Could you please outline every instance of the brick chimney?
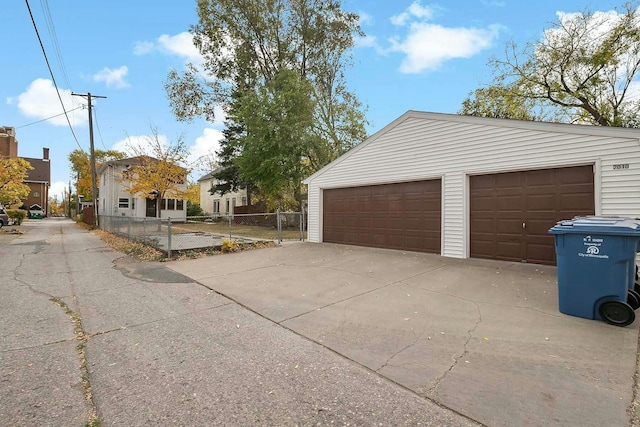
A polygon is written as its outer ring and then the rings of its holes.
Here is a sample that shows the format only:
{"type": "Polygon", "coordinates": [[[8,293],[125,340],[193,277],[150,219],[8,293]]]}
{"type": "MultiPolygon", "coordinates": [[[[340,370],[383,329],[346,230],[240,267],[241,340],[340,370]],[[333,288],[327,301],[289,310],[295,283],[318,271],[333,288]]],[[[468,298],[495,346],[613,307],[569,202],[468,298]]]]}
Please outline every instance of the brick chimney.
{"type": "Polygon", "coordinates": [[[49,160],[49,148],[43,148],[43,160],[49,160]]]}

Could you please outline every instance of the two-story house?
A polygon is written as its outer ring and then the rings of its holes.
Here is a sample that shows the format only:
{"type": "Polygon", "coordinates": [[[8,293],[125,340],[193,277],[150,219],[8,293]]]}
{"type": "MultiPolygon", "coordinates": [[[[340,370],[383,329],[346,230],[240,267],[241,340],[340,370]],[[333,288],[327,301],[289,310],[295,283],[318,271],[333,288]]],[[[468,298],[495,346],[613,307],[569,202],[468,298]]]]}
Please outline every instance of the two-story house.
{"type": "Polygon", "coordinates": [[[244,189],[234,192],[225,193],[224,195],[218,192],[211,193],[211,189],[220,182],[214,177],[222,168],[218,168],[205,175],[198,180],[200,188],[200,207],[208,215],[218,216],[233,215],[236,207],[247,205],[247,191],[244,189]]]}
{"type": "MultiPolygon", "coordinates": [[[[105,162],[98,167],[97,172],[99,183],[98,215],[110,216],[145,217],[157,217],[157,204],[160,203],[160,218],[165,219],[171,218],[176,221],[185,221],[187,208],[185,200],[172,198],[157,199],[154,194],[130,194],[127,189],[131,183],[125,179],[126,173],[134,166],[139,165],[142,161],[142,157],[134,157],[124,159],[105,162]]],[[[184,182],[177,184],[180,190],[186,191],[186,177],[187,173],[185,169],[185,178],[184,182]]]]}
{"type": "MultiPolygon", "coordinates": [[[[30,187],[30,192],[26,199],[22,201],[24,206],[28,207],[34,204],[40,205],[46,214],[49,212],[49,205],[48,201],[51,178],[51,171],[49,155],[49,148],[43,148],[43,159],[31,158],[22,158],[30,163],[33,168],[27,172],[27,177],[24,182],[30,187]]],[[[16,138],[15,128],[6,126],[0,127],[0,157],[14,158],[18,158],[18,141],[16,138]]]]}

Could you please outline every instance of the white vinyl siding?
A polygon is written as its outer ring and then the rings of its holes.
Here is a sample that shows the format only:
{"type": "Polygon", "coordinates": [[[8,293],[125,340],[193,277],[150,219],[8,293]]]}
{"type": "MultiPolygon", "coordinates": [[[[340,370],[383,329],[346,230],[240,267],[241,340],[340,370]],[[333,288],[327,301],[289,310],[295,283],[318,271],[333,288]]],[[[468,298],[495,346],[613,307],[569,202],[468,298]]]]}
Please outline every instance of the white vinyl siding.
{"type": "Polygon", "coordinates": [[[321,189],[346,187],[438,178],[443,180],[442,225],[442,255],[461,258],[467,257],[468,175],[595,164],[596,214],[611,215],[640,216],[640,131],[627,129],[514,121],[431,113],[408,112],[404,115],[337,160],[306,180],[309,186],[309,241],[321,242],[321,189]],[[616,164],[629,164],[628,169],[613,169],[616,164]]]}
{"type": "Polygon", "coordinates": [[[463,243],[464,241],[464,229],[457,226],[459,224],[464,224],[465,218],[465,208],[466,204],[464,200],[466,184],[464,173],[452,173],[447,175],[443,179],[443,209],[442,216],[443,220],[442,235],[442,254],[446,256],[450,256],[454,257],[458,254],[464,251],[463,243]]]}

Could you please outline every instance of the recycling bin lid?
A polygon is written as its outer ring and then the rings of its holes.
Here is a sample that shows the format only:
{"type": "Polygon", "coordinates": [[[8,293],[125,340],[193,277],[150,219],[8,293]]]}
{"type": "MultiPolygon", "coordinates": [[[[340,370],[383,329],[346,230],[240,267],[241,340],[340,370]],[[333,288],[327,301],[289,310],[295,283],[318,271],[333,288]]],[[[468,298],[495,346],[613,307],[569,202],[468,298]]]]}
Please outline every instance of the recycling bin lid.
{"type": "Polygon", "coordinates": [[[561,220],[548,231],[552,234],[564,234],[568,233],[575,234],[591,233],[595,234],[640,236],[640,219],[624,217],[609,217],[587,216],[585,217],[575,217],[569,220],[561,220]]]}

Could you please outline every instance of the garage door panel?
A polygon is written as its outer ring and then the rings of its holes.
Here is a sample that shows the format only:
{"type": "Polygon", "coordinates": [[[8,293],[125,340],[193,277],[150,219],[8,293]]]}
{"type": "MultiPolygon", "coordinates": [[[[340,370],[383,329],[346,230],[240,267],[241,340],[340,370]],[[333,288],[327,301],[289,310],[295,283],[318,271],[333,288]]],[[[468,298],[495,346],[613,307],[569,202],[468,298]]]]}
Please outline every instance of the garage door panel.
{"type": "Polygon", "coordinates": [[[522,210],[528,212],[538,210],[549,210],[549,206],[552,206],[556,204],[556,194],[533,194],[535,195],[528,194],[525,200],[526,202],[522,210]]]}
{"type": "Polygon", "coordinates": [[[514,195],[499,195],[498,199],[493,201],[492,206],[492,210],[496,208],[495,204],[497,201],[497,208],[502,211],[515,210],[520,211],[524,208],[521,194],[514,195]]]}
{"type": "Polygon", "coordinates": [[[551,235],[547,242],[536,243],[528,245],[528,261],[533,263],[544,264],[555,264],[555,253],[549,251],[548,248],[549,244],[554,245],[554,239],[551,235]]]}
{"type": "Polygon", "coordinates": [[[476,203],[476,211],[479,212],[483,211],[488,212],[492,212],[494,208],[493,204],[494,202],[493,197],[478,197],[475,199],[476,203]]]}
{"type": "Polygon", "coordinates": [[[526,223],[526,230],[528,235],[539,235],[549,237],[553,240],[553,236],[549,236],[548,231],[550,227],[547,219],[543,218],[537,219],[530,219],[526,223]]]}
{"type": "Polygon", "coordinates": [[[441,180],[431,180],[340,189],[323,190],[323,240],[329,242],[439,253],[441,248],[441,180]],[[349,209],[345,210],[343,205],[348,205],[349,209]]]}
{"type": "Polygon", "coordinates": [[[496,230],[498,234],[503,234],[516,235],[521,237],[523,228],[520,218],[514,219],[502,219],[498,222],[496,230]]]}
{"type": "Polygon", "coordinates": [[[577,193],[563,195],[559,202],[559,209],[563,211],[574,211],[591,212],[593,209],[593,196],[583,192],[582,194],[575,194],[577,193]]]}
{"type": "Polygon", "coordinates": [[[519,261],[517,254],[521,251],[522,245],[522,241],[498,241],[496,247],[497,245],[496,258],[499,259],[504,260],[519,261]]]}
{"type": "Polygon", "coordinates": [[[554,237],[549,235],[548,231],[557,221],[579,215],[590,215],[595,213],[593,174],[593,166],[574,167],[515,172],[470,177],[470,248],[472,257],[506,259],[510,250],[513,261],[523,261],[551,264],[555,263],[554,237]],[[486,237],[489,232],[494,238],[486,237]]]}

